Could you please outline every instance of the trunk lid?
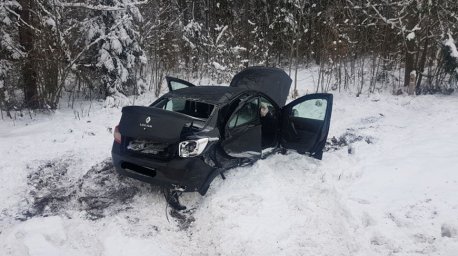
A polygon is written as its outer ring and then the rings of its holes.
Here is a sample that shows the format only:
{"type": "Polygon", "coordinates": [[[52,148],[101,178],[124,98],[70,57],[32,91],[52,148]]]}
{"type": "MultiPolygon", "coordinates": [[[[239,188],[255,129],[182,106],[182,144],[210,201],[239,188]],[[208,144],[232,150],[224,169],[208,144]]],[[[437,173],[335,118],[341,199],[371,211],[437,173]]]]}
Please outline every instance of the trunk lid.
{"type": "Polygon", "coordinates": [[[119,126],[119,131],[122,137],[121,150],[130,156],[152,158],[165,161],[169,160],[176,156],[178,152],[178,145],[182,136],[186,136],[191,130],[190,125],[195,119],[192,117],[158,108],[139,106],[129,106],[123,108],[121,120],[119,126]]]}
{"type": "Polygon", "coordinates": [[[125,136],[138,139],[145,139],[161,143],[174,143],[179,141],[185,125],[190,124],[194,119],[188,116],[170,111],[152,107],[136,106],[127,106],[122,109],[122,117],[119,126],[119,130],[122,136],[125,136]]]}

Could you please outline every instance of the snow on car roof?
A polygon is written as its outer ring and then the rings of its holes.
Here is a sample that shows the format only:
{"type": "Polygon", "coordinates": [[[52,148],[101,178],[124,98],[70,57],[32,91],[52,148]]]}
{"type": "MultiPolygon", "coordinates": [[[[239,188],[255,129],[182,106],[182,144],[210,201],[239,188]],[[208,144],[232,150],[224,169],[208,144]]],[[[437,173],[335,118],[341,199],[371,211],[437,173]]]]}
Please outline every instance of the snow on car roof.
{"type": "Polygon", "coordinates": [[[226,103],[230,101],[236,97],[244,92],[250,91],[244,88],[240,88],[224,86],[197,86],[193,87],[189,87],[180,89],[170,92],[163,96],[168,97],[185,97],[189,99],[194,99],[205,102],[211,104],[218,105],[226,103]]]}

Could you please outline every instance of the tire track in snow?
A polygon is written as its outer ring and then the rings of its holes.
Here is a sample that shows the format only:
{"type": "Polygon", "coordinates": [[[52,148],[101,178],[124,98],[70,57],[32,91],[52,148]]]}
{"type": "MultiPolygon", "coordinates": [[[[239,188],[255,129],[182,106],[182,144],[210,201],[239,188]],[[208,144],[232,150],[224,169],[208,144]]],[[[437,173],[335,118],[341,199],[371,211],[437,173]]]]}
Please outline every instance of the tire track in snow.
{"type": "Polygon", "coordinates": [[[32,170],[27,177],[28,191],[23,204],[19,208],[19,213],[15,215],[18,220],[24,220],[36,217],[42,217],[58,215],[65,215],[70,216],[72,212],[83,212],[88,219],[95,220],[122,211],[129,209],[129,204],[136,195],[140,193],[148,193],[148,185],[123,177],[117,174],[114,170],[110,158],[94,166],[85,173],[82,177],[78,178],[73,177],[69,172],[70,165],[74,165],[76,160],[72,158],[66,159],[57,159],[49,161],[32,170]]]}

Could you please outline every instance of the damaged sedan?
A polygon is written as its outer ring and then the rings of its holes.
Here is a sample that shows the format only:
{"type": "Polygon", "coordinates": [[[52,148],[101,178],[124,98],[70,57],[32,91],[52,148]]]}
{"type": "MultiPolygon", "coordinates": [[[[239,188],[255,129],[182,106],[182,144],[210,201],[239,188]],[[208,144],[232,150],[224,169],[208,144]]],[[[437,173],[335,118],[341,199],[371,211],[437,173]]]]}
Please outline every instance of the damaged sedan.
{"type": "Polygon", "coordinates": [[[189,82],[171,77],[166,78],[169,91],[149,106],[128,106],[123,108],[120,123],[115,129],[112,157],[115,168],[122,175],[167,188],[171,191],[196,191],[204,195],[215,177],[221,175],[224,179],[224,172],[231,168],[249,164],[272,153],[290,150],[316,158],[321,160],[328,133],[332,109],[332,95],[323,93],[306,95],[286,104],[292,80],[283,70],[275,68],[259,67],[249,67],[237,74],[228,86],[196,86],[189,82]]]}

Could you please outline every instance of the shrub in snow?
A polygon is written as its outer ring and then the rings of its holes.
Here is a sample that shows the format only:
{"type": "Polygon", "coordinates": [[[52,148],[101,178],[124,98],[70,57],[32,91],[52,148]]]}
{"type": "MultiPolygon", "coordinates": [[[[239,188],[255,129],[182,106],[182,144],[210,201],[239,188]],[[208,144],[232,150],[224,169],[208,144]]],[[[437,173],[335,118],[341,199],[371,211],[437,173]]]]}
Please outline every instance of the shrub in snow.
{"type": "Polygon", "coordinates": [[[448,38],[443,41],[443,50],[445,65],[445,69],[449,74],[453,74],[458,77],[458,52],[457,47],[453,38],[450,34],[448,34],[448,38]]]}
{"type": "Polygon", "coordinates": [[[118,92],[117,93],[107,96],[104,102],[104,107],[108,107],[111,108],[116,107],[120,107],[131,104],[131,103],[128,98],[124,95],[118,92]]]}
{"type": "Polygon", "coordinates": [[[0,109],[9,111],[20,105],[22,94],[17,92],[17,87],[18,81],[15,67],[17,68],[16,62],[23,56],[25,55],[18,44],[15,41],[18,35],[14,25],[18,18],[8,10],[20,9],[20,5],[17,1],[7,0],[0,3],[0,109]]]}
{"type": "Polygon", "coordinates": [[[100,5],[105,6],[106,10],[99,10],[89,11],[90,18],[80,27],[80,32],[85,35],[83,40],[85,45],[89,45],[95,49],[87,52],[85,59],[91,63],[95,63],[96,71],[91,68],[85,71],[94,71],[100,74],[99,82],[104,90],[105,96],[115,95],[120,92],[127,95],[133,94],[136,86],[136,81],[135,68],[144,63],[146,59],[143,51],[138,42],[137,22],[142,22],[143,19],[137,7],[129,0],[100,0],[100,5]]]}

